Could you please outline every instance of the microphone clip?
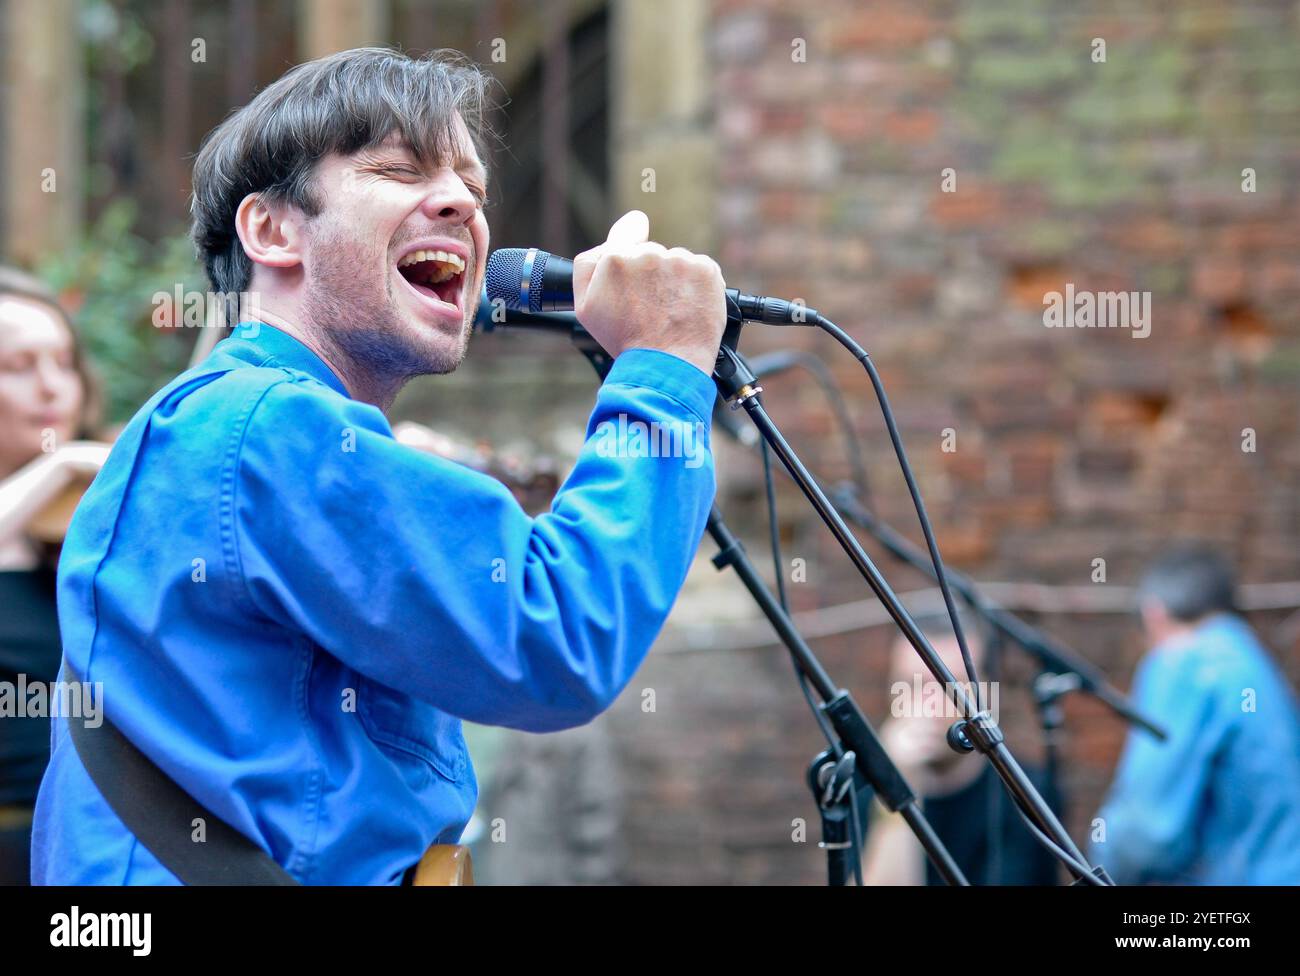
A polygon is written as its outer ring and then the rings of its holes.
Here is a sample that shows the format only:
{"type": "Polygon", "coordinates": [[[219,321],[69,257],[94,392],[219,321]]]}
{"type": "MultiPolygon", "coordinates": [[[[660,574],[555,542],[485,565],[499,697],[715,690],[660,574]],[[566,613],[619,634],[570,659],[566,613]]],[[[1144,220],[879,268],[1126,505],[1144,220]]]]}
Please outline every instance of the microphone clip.
{"type": "Polygon", "coordinates": [[[730,289],[726,296],[728,321],[725,328],[712,375],[721,395],[734,411],[751,398],[757,398],[762,391],[757,379],[737,350],[744,320],[744,316],[730,289]]]}

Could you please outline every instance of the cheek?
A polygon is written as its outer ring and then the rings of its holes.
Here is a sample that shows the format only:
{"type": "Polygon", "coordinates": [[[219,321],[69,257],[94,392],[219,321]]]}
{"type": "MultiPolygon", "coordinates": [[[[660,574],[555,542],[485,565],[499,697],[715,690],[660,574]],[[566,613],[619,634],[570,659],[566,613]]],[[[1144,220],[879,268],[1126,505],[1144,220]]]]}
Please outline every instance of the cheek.
{"type": "Polygon", "coordinates": [[[85,391],[80,378],[77,374],[71,373],[67,382],[66,401],[69,405],[69,412],[75,421],[82,408],[85,401],[85,391]]]}
{"type": "Polygon", "coordinates": [[[29,375],[19,373],[0,376],[0,416],[7,418],[14,418],[27,413],[39,402],[36,390],[36,385],[29,375]]]}
{"type": "Polygon", "coordinates": [[[485,267],[490,244],[490,231],[485,217],[480,210],[471,226],[471,233],[474,243],[475,252],[477,260],[476,262],[480,275],[485,267]]]}
{"type": "MultiPolygon", "coordinates": [[[[30,417],[31,408],[38,400],[33,384],[24,382],[14,377],[0,378],[0,454],[9,460],[23,463],[41,450],[42,431],[33,424],[30,417]]],[[[55,430],[56,440],[61,442],[71,436],[71,426],[59,425],[55,430]]]]}
{"type": "Polygon", "coordinates": [[[45,381],[53,395],[53,401],[59,408],[73,410],[80,406],[83,395],[83,388],[79,374],[73,369],[57,369],[45,381]]]}

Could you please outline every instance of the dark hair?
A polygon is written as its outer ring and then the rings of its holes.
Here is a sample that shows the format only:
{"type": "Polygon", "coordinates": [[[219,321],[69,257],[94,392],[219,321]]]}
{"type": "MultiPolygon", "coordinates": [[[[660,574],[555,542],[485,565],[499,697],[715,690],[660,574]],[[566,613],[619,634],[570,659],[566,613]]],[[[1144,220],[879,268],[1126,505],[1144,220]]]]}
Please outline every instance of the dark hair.
{"type": "Polygon", "coordinates": [[[192,236],[214,292],[227,294],[247,291],[253,268],[235,231],[235,215],[241,201],[250,193],[261,193],[268,202],[291,204],[312,217],[322,209],[314,185],[314,164],[330,153],[347,155],[377,144],[397,130],[421,163],[429,164],[448,158],[454,150],[453,114],[461,114],[480,159],[487,165],[486,142],[492,135],[487,117],[493,80],[459,52],[448,49],[433,51],[418,60],[391,49],[372,47],[344,51],[295,66],[216,127],[205,139],[193,169],[192,236]]]}
{"type": "Polygon", "coordinates": [[[102,401],[100,386],[86,356],[81,337],[67,310],[60,304],[57,294],[39,278],[13,267],[0,266],[0,297],[19,298],[42,306],[50,310],[66,328],[72,340],[73,366],[80,379],[83,392],[81,414],[78,420],[76,436],[81,439],[95,436],[101,423],[102,401]]]}
{"type": "Polygon", "coordinates": [[[1164,551],[1147,568],[1138,587],[1139,602],[1154,600],[1163,606],[1172,618],[1181,622],[1192,622],[1214,612],[1235,612],[1236,608],[1234,573],[1227,561],[1211,546],[1196,541],[1178,544],[1164,551]]]}

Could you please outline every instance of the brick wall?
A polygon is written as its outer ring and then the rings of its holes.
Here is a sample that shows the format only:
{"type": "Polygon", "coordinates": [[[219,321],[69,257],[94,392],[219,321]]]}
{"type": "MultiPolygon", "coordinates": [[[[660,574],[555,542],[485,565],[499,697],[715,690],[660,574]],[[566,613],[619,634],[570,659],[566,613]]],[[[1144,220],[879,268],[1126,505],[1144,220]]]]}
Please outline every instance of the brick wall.
{"type": "MultiPolygon", "coordinates": [[[[1294,58],[1300,5],[1190,3],[1146,5],[807,2],[714,1],[711,39],[718,169],[717,253],[732,282],[817,305],[870,349],[883,374],[946,556],[978,578],[1090,585],[1094,558],[1106,559],[1107,585],[1132,585],[1143,562],[1165,540],[1190,533],[1222,544],[1249,581],[1300,579],[1298,477],[1300,237],[1300,61],[1294,58]],[[1151,292],[1150,336],[1138,340],[1126,329],[1046,329],[1043,296],[1070,283],[1080,290],[1151,292]],[[1256,192],[1242,192],[1244,168],[1255,170],[1256,192]],[[1105,40],[1105,63],[1093,61],[1094,37],[1105,40]],[[1243,428],[1254,429],[1255,451],[1243,451],[1243,428]],[[943,193],[944,169],[952,169],[957,191],[943,193]],[[806,41],[806,62],[793,59],[798,37],[806,41]],[[956,451],[942,450],[946,427],[955,435],[956,451]]],[[[815,844],[791,843],[792,818],[815,816],[802,776],[820,744],[782,651],[773,648],[655,655],[606,721],[625,760],[627,880],[647,882],[813,882],[823,877],[815,844]],[[655,689],[656,712],[643,712],[640,691],[655,689]]],[[[785,332],[745,340],[752,351],[792,345],[819,351],[851,394],[878,512],[920,540],[866,377],[829,339],[785,332]]],[[[1076,838],[1099,801],[1126,729],[1093,701],[1069,702],[1066,780],[1076,838]]],[[[835,604],[869,594],[787,484],[782,486],[786,556],[806,559],[809,583],[790,585],[796,608],[835,604]]],[[[768,383],[768,407],[807,460],[831,478],[848,474],[828,410],[806,377],[791,372],[768,383]]],[[[1040,621],[1127,685],[1143,645],[1127,616],[1050,614],[1040,621]]],[[[888,631],[878,628],[815,642],[831,671],[877,718],[883,716],[888,631]]],[[[765,570],[758,462],[736,449],[722,454],[726,507],[765,570]]],[[[1033,672],[1009,658],[1003,720],[1016,753],[1032,760],[1041,750],[1023,685],[1033,672]]],[[[677,617],[688,621],[745,604],[740,584],[701,563],[677,617]]],[[[925,585],[881,556],[880,563],[901,590],[925,585]]],[[[1276,646],[1295,679],[1300,653],[1276,646]]],[[[1271,637],[1285,613],[1254,620],[1271,637]]]]}

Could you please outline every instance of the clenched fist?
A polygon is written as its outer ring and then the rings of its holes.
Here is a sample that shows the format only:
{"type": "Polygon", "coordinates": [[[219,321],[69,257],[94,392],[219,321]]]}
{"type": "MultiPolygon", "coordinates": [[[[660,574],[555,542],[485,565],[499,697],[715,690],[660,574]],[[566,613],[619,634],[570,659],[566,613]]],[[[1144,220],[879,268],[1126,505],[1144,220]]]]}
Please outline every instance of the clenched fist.
{"type": "Polygon", "coordinates": [[[726,321],[725,284],[718,264],[707,256],[649,241],[648,216],[634,209],[623,216],[611,227],[606,242],[576,256],[573,263],[574,310],[580,322],[610,355],[616,357],[628,348],[649,348],[664,351],[690,362],[712,375],[726,321]]]}

